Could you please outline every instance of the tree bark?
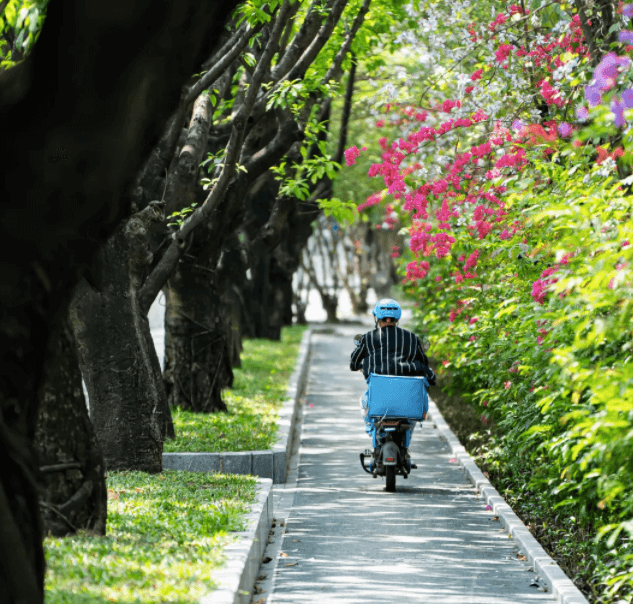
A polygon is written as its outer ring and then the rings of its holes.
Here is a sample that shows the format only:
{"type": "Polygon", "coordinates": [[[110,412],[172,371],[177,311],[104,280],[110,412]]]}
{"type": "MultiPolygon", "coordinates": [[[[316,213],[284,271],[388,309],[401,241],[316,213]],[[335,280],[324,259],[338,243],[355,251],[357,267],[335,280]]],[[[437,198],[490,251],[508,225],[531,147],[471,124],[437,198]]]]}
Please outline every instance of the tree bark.
{"type": "Polygon", "coordinates": [[[38,469],[32,442],[38,413],[38,394],[52,321],[66,314],[71,293],[96,251],[128,213],[134,177],[158,139],[166,120],[175,110],[183,83],[213,50],[227,20],[237,4],[236,0],[200,2],[188,0],[158,4],[145,0],[113,0],[105,4],[100,0],[66,0],[49,4],[43,30],[30,56],[23,64],[0,74],[0,130],[8,144],[0,145],[0,163],[3,168],[3,198],[0,237],[12,256],[0,264],[0,353],[5,371],[0,387],[0,553],[0,601],[4,603],[43,601],[44,561],[37,486],[32,478],[38,469]],[[51,95],[51,77],[55,94],[51,95]]]}
{"type": "Polygon", "coordinates": [[[233,375],[231,364],[230,333],[231,326],[221,300],[220,294],[213,278],[213,270],[208,267],[217,263],[198,264],[195,253],[186,255],[170,278],[165,290],[166,300],[165,325],[165,367],[164,378],[169,404],[197,412],[210,412],[226,410],[226,406],[221,396],[222,389],[232,385],[233,375]]]}
{"type": "Polygon", "coordinates": [[[161,377],[160,365],[152,340],[146,311],[141,308],[139,294],[142,277],[152,258],[149,248],[149,230],[153,220],[163,214],[150,207],[125,222],[100,251],[92,271],[78,285],[71,308],[72,323],[78,345],[80,364],[90,398],[90,413],[105,459],[107,470],[138,470],[150,472],[161,472],[163,441],[168,435],[171,418],[161,377]]]}
{"type": "Polygon", "coordinates": [[[103,535],[106,527],[107,503],[104,461],[88,414],[73,336],[68,322],[64,321],[55,331],[50,344],[49,356],[45,365],[43,381],[39,396],[40,404],[35,438],[42,488],[41,506],[45,533],[61,536],[73,533],[80,529],[87,530],[103,535]]]}

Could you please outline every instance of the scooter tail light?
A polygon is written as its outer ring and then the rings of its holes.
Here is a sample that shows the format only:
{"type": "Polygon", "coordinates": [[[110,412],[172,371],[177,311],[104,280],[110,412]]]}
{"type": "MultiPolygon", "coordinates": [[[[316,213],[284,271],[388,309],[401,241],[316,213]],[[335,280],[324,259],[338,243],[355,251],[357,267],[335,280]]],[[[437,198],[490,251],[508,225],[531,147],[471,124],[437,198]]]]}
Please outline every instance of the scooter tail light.
{"type": "Polygon", "coordinates": [[[394,461],[394,458],[386,458],[386,461],[394,461]]]}

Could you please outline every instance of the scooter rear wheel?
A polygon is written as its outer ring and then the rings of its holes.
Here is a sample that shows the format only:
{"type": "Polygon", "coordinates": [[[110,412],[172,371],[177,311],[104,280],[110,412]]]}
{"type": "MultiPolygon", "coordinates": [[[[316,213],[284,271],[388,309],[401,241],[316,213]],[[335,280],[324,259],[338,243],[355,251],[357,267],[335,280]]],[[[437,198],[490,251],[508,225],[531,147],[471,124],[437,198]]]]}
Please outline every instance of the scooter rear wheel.
{"type": "Polygon", "coordinates": [[[386,466],[385,471],[386,469],[386,492],[394,492],[396,485],[396,470],[395,466],[386,466]]]}

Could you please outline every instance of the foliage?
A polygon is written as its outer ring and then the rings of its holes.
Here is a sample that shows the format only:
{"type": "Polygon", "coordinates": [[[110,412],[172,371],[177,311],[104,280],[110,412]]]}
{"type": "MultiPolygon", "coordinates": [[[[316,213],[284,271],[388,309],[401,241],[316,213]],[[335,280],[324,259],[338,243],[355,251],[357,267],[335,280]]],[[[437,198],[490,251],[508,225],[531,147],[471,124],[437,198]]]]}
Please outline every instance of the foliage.
{"type": "MultiPolygon", "coordinates": [[[[502,437],[486,455],[485,463],[510,468],[513,492],[538,493],[541,507],[574,518],[579,532],[600,539],[589,548],[593,557],[606,556],[592,567],[597,576],[583,586],[595,602],[631,601],[633,597],[633,497],[629,489],[633,481],[633,375],[631,367],[631,237],[633,228],[630,189],[633,91],[629,56],[633,34],[628,31],[633,5],[620,6],[615,17],[599,2],[577,15],[575,6],[535,1],[529,7],[513,4],[500,10],[482,3],[425,4],[421,30],[427,32],[416,40],[425,87],[416,99],[406,89],[385,104],[374,128],[386,132],[380,141],[380,160],[369,167],[368,175],[382,177],[386,189],[371,194],[358,210],[374,212],[374,223],[408,234],[408,249],[400,259],[405,288],[418,304],[417,321],[435,336],[434,353],[453,377],[453,389],[478,408],[483,425],[495,425],[502,437]],[[429,70],[427,57],[437,66],[429,70]]],[[[367,161],[372,148],[366,153],[353,146],[345,152],[348,166],[367,161]]]]}
{"type": "Polygon", "coordinates": [[[6,70],[20,62],[32,48],[41,30],[45,17],[48,0],[8,0],[0,17],[0,71],[6,70]]]}
{"type": "Polygon", "coordinates": [[[159,475],[148,475],[140,472],[112,473],[107,476],[108,496],[108,534],[104,538],[85,531],[76,536],[63,538],[48,537],[45,541],[47,562],[46,601],[50,603],[111,602],[137,603],[167,601],[176,603],[197,602],[200,597],[215,588],[209,574],[223,564],[222,548],[232,541],[231,532],[242,530],[245,517],[255,496],[255,478],[243,476],[166,471],[159,475]]]}
{"type": "Polygon", "coordinates": [[[299,347],[306,326],[283,327],[280,342],[258,339],[243,341],[244,349],[241,357],[243,366],[234,370],[234,384],[224,397],[229,411],[210,414],[202,414],[176,409],[172,410],[176,439],[165,443],[165,452],[177,452],[188,451],[203,452],[265,450],[272,447],[276,439],[278,412],[285,398],[289,380],[296,364],[299,347]]]}

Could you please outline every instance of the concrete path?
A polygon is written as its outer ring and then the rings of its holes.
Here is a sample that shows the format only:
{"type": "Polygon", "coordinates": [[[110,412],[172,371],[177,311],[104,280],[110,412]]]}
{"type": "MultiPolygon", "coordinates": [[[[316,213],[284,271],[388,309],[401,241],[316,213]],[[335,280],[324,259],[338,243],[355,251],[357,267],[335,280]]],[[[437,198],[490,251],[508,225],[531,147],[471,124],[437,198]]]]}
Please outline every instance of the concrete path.
{"type": "Polygon", "coordinates": [[[361,470],[358,454],[371,445],[363,429],[358,400],[365,388],[361,374],[348,371],[353,335],[364,329],[346,326],[313,335],[313,351],[295,475],[279,492],[276,514],[280,539],[269,555],[273,560],[261,566],[262,579],[252,603],[285,603],[330,602],[339,604],[411,602],[451,604],[511,604],[555,601],[552,595],[532,585],[535,575],[517,547],[474,491],[457,465],[451,463],[450,451],[430,422],[417,428],[410,451],[417,466],[407,481],[398,476],[396,493],[384,492],[384,479],[375,479],[361,470]]]}

